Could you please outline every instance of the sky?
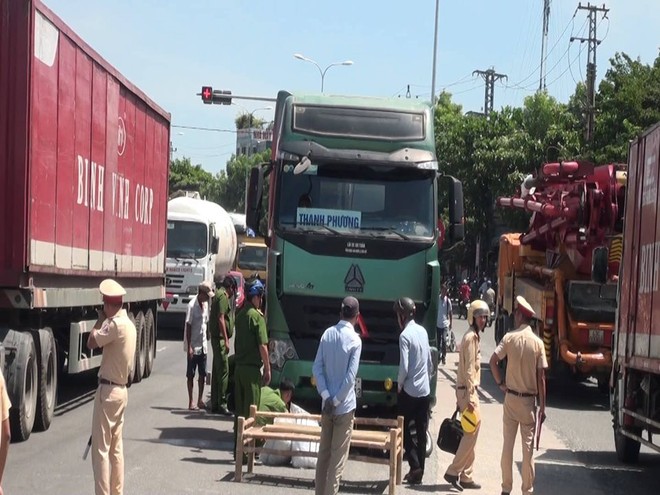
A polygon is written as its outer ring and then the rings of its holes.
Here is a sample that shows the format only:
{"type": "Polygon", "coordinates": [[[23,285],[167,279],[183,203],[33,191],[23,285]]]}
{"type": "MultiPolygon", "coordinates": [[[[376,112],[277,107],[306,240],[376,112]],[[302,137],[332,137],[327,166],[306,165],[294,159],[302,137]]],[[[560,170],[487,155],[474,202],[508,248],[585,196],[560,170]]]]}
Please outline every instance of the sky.
{"type": "MultiPolygon", "coordinates": [[[[223,169],[236,148],[235,116],[247,111],[269,122],[274,117],[269,102],[234,100],[236,105],[204,105],[198,95],[203,85],[232,91],[234,95],[274,97],[281,88],[293,92],[320,92],[321,76],[314,64],[293,58],[296,52],[316,61],[321,68],[350,59],[354,65],[330,67],[325,76],[325,93],[430,99],[433,67],[435,0],[331,0],[42,0],[51,9],[103,57],[173,116],[171,135],[174,159],[186,157],[214,174],[223,169]],[[206,127],[215,131],[193,130],[188,127],[206,127]]],[[[493,68],[508,79],[496,82],[494,100],[496,110],[505,105],[519,106],[538,89],[541,54],[543,0],[439,0],[436,76],[436,94],[446,88],[465,111],[482,111],[484,99],[484,81],[472,71],[493,68]]],[[[597,37],[603,41],[597,48],[598,80],[603,77],[615,52],[622,52],[651,65],[660,49],[660,0],[609,0],[604,5],[610,9],[606,19],[598,16],[597,37]]],[[[546,79],[548,93],[565,103],[579,81],[584,80],[587,57],[587,43],[569,42],[570,37],[588,37],[587,10],[576,11],[578,0],[551,0],[546,79]]]]}

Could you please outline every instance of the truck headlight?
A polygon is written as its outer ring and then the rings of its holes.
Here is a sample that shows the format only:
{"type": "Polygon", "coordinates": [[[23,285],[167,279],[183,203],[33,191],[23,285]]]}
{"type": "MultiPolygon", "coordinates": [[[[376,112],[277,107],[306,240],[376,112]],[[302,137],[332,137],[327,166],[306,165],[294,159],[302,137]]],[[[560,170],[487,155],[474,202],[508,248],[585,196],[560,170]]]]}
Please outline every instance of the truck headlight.
{"type": "Polygon", "coordinates": [[[273,339],[269,341],[269,360],[272,367],[279,371],[282,370],[286,361],[293,359],[298,359],[298,357],[294,347],[290,340],[285,340],[273,339]]]}
{"type": "Polygon", "coordinates": [[[388,377],[388,378],[385,379],[384,383],[384,387],[387,392],[391,391],[392,387],[393,387],[393,383],[392,379],[388,377]]]}

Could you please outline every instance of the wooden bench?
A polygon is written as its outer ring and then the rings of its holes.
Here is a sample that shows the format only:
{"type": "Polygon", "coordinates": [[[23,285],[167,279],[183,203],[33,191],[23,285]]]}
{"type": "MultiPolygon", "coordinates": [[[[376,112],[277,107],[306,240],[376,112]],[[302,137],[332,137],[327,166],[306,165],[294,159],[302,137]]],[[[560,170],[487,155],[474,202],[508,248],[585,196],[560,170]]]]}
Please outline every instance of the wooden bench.
{"type": "MultiPolygon", "coordinates": [[[[282,423],[259,426],[256,418],[273,419],[277,418],[298,419],[306,419],[321,422],[321,416],[316,414],[273,413],[260,411],[253,405],[250,409],[250,418],[238,417],[235,463],[235,481],[242,482],[243,455],[247,453],[247,473],[253,473],[255,453],[265,453],[286,456],[318,457],[318,452],[295,452],[288,450],[269,449],[257,445],[256,440],[284,440],[310,442],[320,442],[321,427],[282,423]]],[[[349,455],[350,459],[366,462],[389,465],[389,495],[395,495],[395,485],[402,485],[403,435],[403,419],[400,415],[397,419],[365,418],[355,417],[350,446],[389,452],[389,458],[374,457],[363,455],[349,455]]]]}

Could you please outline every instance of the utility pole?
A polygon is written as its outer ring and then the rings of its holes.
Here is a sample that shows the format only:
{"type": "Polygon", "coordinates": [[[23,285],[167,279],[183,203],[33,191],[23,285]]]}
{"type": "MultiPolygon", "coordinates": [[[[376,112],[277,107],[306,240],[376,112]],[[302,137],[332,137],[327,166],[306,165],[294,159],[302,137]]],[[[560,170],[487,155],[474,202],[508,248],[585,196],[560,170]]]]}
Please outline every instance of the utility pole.
{"type": "Polygon", "coordinates": [[[540,72],[539,91],[546,91],[546,74],[545,72],[546,68],[547,48],[548,34],[550,10],[550,6],[551,0],[544,0],[543,15],[543,29],[542,36],[541,55],[540,72]]]}
{"type": "Polygon", "coordinates": [[[591,143],[593,138],[595,119],[595,91],[596,69],[596,50],[601,41],[597,39],[596,31],[597,27],[596,18],[599,12],[603,12],[603,19],[606,18],[609,11],[604,4],[600,7],[588,3],[585,7],[580,3],[577,10],[587,10],[589,18],[589,38],[571,37],[570,41],[588,42],[588,57],[586,73],[587,73],[586,88],[587,93],[586,112],[587,123],[586,128],[586,139],[587,143],[591,143]]]}
{"type": "Polygon", "coordinates": [[[172,142],[170,140],[170,164],[173,160],[173,155],[177,150],[178,149],[174,147],[172,142]]]}
{"type": "Polygon", "coordinates": [[[481,76],[485,81],[484,115],[487,117],[493,110],[494,104],[494,82],[500,79],[508,79],[507,75],[496,73],[493,68],[484,71],[480,70],[476,70],[471,74],[481,76]]]}

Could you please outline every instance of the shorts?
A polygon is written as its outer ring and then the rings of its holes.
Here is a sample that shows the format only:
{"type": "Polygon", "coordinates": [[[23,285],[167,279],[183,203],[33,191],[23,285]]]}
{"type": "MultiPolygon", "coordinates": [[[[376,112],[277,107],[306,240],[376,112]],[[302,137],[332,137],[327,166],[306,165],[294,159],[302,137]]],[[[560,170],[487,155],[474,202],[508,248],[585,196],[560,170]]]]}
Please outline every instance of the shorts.
{"type": "Polygon", "coordinates": [[[203,354],[194,354],[192,357],[188,356],[186,378],[195,378],[195,368],[197,368],[200,378],[204,378],[207,373],[206,368],[207,358],[207,354],[201,353],[203,354]]]}

